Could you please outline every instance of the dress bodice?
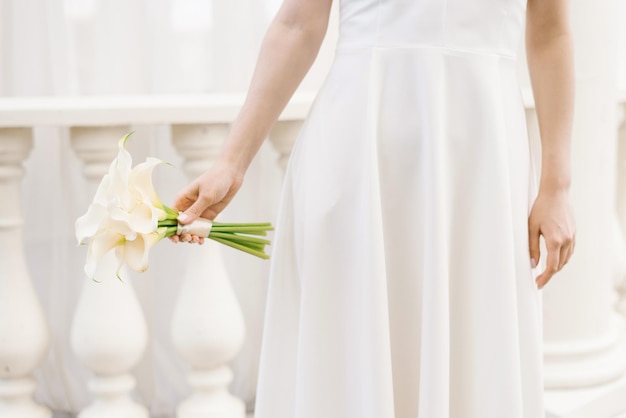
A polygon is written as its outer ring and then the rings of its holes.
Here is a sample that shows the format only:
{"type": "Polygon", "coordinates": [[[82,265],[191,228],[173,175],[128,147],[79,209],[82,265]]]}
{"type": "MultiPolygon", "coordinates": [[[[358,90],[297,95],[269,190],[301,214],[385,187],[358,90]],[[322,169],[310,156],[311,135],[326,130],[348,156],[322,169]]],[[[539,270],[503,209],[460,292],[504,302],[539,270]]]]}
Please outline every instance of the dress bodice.
{"type": "Polygon", "coordinates": [[[422,46],[455,49],[471,52],[516,56],[523,31],[525,20],[526,0],[341,0],[340,9],[340,30],[339,47],[380,47],[385,48],[422,46]]]}

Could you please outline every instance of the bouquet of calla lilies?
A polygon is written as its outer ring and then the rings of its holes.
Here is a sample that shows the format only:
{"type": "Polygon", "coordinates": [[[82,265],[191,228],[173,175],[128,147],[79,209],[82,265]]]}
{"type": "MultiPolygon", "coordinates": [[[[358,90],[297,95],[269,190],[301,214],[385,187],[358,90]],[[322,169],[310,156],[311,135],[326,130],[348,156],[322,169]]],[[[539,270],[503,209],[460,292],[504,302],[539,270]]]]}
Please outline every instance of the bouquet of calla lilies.
{"type": "Polygon", "coordinates": [[[109,167],[108,173],[104,176],[86,213],[75,222],[76,236],[79,244],[88,244],[88,252],[85,267],[86,274],[94,280],[99,263],[105,254],[114,251],[118,264],[116,273],[118,278],[121,267],[125,265],[136,271],[143,272],[148,268],[148,257],[150,249],[161,240],[170,236],[188,233],[211,239],[218,242],[264,259],[270,258],[265,252],[265,246],[271,242],[261,237],[274,228],[270,223],[220,223],[200,218],[187,225],[180,225],[177,219],[180,213],[167,206],[160,200],[152,184],[152,173],[155,167],[165,162],[155,158],[150,158],[132,168],[132,157],[124,147],[132,132],[120,139],[118,154],[109,167]]]}

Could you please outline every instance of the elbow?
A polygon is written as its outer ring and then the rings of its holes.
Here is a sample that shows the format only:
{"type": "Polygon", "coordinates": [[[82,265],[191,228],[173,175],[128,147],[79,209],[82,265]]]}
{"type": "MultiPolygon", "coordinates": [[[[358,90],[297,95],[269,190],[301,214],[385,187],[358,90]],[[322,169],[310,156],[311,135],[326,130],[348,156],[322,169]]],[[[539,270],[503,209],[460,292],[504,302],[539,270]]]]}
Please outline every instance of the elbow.
{"type": "Polygon", "coordinates": [[[555,49],[563,48],[563,46],[571,46],[573,42],[571,32],[568,27],[535,29],[527,28],[526,39],[526,49],[528,54],[540,53],[543,51],[552,51],[555,49]]]}
{"type": "Polygon", "coordinates": [[[533,11],[528,13],[526,24],[526,32],[525,36],[527,49],[542,50],[557,45],[561,45],[572,42],[572,36],[571,29],[568,17],[563,14],[558,14],[554,12],[551,14],[544,11],[544,15],[540,13],[541,10],[530,9],[533,11]]]}
{"type": "Polygon", "coordinates": [[[328,26],[328,16],[307,16],[302,13],[294,13],[284,12],[280,11],[277,15],[273,23],[277,25],[284,31],[314,44],[321,44],[325,36],[328,26]]]}

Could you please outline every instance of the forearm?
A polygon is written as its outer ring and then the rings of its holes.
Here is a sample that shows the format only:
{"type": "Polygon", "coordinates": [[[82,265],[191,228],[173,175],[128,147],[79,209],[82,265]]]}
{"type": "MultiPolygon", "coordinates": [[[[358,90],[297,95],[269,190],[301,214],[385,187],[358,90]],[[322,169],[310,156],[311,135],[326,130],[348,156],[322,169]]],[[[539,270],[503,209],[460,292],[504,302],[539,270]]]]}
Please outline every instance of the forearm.
{"type": "Polygon", "coordinates": [[[571,179],[570,156],[570,147],[572,131],[574,104],[574,80],[572,39],[566,21],[562,27],[555,26],[547,27],[539,22],[534,28],[531,21],[526,40],[528,63],[539,124],[542,148],[542,166],[540,185],[540,192],[568,191],[571,179]]]}
{"type": "Polygon", "coordinates": [[[233,124],[221,155],[222,159],[237,167],[241,172],[245,172],[275,122],[315,60],[324,36],[326,26],[322,23],[303,26],[277,18],[271,25],[264,39],[246,100],[237,118],[233,124]]]}

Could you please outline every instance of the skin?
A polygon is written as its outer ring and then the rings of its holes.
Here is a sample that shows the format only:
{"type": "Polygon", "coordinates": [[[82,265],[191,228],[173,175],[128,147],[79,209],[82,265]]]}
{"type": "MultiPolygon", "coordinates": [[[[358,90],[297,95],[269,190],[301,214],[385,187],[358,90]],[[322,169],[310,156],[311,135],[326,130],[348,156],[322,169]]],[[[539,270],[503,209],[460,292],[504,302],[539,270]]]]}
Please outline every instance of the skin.
{"type": "MultiPolygon", "coordinates": [[[[182,190],[172,207],[185,213],[179,220],[184,225],[200,217],[214,219],[230,202],[240,188],[249,165],[280,114],[315,60],[327,29],[332,0],[285,0],[265,36],[245,103],[233,124],[220,156],[208,170],[182,190]]],[[[526,43],[529,68],[540,128],[542,147],[542,172],[538,194],[529,216],[529,252],[533,268],[541,258],[539,243],[542,235],[547,247],[546,269],[535,279],[540,289],[567,263],[574,249],[575,226],[569,199],[570,177],[570,144],[573,116],[574,86],[572,40],[568,18],[568,0],[528,0],[527,11],[526,43]]],[[[203,243],[203,239],[189,234],[170,238],[175,242],[203,243]]]]}
{"type": "Polygon", "coordinates": [[[546,269],[536,277],[537,287],[542,288],[569,260],[575,247],[575,224],[572,210],[569,200],[569,193],[571,177],[570,158],[570,147],[573,121],[574,99],[574,74],[572,38],[569,21],[569,0],[529,0],[527,6],[526,45],[528,64],[538,117],[542,147],[542,171],[538,195],[533,205],[529,218],[529,248],[532,265],[540,261],[540,236],[543,236],[547,250],[546,269]]]}

